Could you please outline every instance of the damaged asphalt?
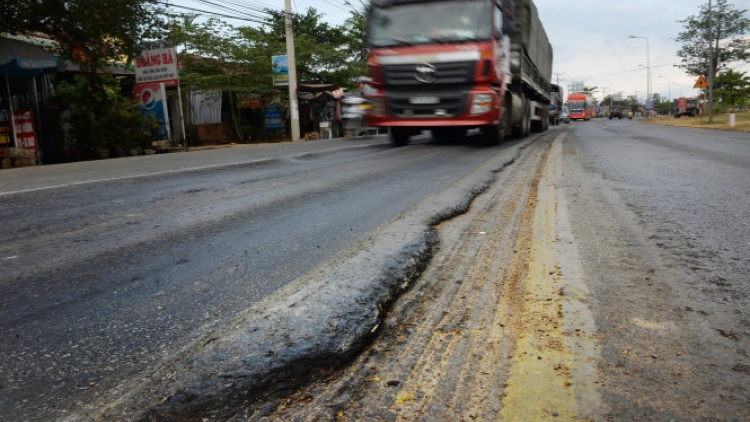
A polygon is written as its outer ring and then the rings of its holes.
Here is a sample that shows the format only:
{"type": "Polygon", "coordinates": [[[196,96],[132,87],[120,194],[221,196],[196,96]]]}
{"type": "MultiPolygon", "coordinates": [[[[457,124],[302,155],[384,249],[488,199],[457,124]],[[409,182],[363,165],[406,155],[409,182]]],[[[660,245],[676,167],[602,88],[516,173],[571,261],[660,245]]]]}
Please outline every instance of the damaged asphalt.
{"type": "Polygon", "coordinates": [[[439,246],[439,239],[434,227],[439,223],[466,212],[474,199],[494,181],[496,173],[512,163],[534,138],[508,144],[483,165],[450,185],[442,192],[411,208],[367,237],[335,255],[299,279],[229,320],[192,343],[148,373],[120,384],[106,399],[83,414],[72,416],[66,420],[101,419],[136,420],[219,420],[232,417],[239,407],[251,405],[258,396],[274,391],[292,389],[309,381],[315,374],[348,361],[366,346],[379,327],[385,313],[396,298],[418,278],[439,246]]]}

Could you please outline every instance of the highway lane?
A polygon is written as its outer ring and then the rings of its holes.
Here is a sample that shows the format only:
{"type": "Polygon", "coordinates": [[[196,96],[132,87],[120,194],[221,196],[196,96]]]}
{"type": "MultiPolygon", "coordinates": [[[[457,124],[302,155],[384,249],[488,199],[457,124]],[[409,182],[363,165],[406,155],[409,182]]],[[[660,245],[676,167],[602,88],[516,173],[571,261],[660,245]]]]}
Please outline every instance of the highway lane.
{"type": "Polygon", "coordinates": [[[750,335],[750,139],[746,133],[656,126],[640,122],[596,120],[575,126],[568,135],[563,154],[564,174],[558,187],[566,194],[571,227],[579,249],[598,332],[602,358],[599,364],[599,393],[605,402],[598,419],[631,420],[743,420],[750,417],[749,365],[750,335]]]}

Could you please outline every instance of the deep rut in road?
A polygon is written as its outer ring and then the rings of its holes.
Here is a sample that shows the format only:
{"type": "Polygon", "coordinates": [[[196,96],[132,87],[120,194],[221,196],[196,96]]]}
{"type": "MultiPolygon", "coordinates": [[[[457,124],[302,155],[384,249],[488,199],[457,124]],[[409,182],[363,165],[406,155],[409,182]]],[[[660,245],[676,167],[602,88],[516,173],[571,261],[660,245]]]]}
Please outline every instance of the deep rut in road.
{"type": "MultiPolygon", "coordinates": [[[[536,312],[540,317],[530,317],[524,310],[536,299],[530,298],[526,279],[538,256],[534,256],[533,240],[539,190],[552,144],[551,137],[544,137],[530,144],[513,165],[498,173],[496,183],[474,201],[469,212],[437,227],[441,238],[439,251],[420,280],[394,304],[378,337],[354,362],[339,370],[332,370],[329,377],[285,398],[243,410],[235,420],[498,420],[506,404],[508,382],[514,362],[525,371],[529,368],[517,354],[530,354],[534,347],[516,348],[522,338],[532,341],[536,347],[561,351],[564,347],[560,336],[553,333],[562,330],[561,297],[547,285],[540,301],[550,312],[536,312]]],[[[545,362],[557,380],[548,380],[551,388],[558,388],[564,396],[571,383],[569,369],[564,362],[555,363],[545,362]]],[[[546,229],[555,240],[554,225],[546,229]]],[[[555,202],[552,196],[551,212],[554,218],[555,202]]],[[[553,271],[546,276],[556,280],[557,273],[553,271]]],[[[546,262],[547,267],[556,268],[556,262],[546,262]]]]}

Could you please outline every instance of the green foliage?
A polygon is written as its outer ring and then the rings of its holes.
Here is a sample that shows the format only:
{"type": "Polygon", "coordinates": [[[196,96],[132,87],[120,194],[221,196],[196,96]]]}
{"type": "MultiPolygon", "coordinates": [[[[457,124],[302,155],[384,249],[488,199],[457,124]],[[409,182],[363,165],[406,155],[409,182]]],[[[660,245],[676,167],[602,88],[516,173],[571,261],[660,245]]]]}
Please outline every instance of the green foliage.
{"type": "Polygon", "coordinates": [[[112,62],[123,56],[132,57],[136,55],[140,43],[145,39],[152,39],[158,37],[163,25],[162,19],[163,13],[159,0],[23,0],[5,2],[0,9],[0,31],[12,33],[36,32],[45,34],[60,43],[64,54],[72,58],[76,50],[83,54],[78,54],[77,58],[85,58],[85,64],[94,69],[106,62],[112,62]]]}
{"type": "Polygon", "coordinates": [[[748,60],[750,56],[750,41],[742,36],[750,32],[750,19],[746,15],[747,10],[738,10],[726,0],[714,0],[710,14],[707,5],[702,6],[699,14],[682,20],[685,30],[678,35],[676,41],[683,43],[683,47],[677,53],[682,59],[682,67],[689,74],[694,76],[708,75],[709,46],[713,46],[714,52],[714,69],[718,72],[726,68],[727,64],[739,60],[748,60]]]}
{"type": "Polygon", "coordinates": [[[63,116],[63,122],[68,128],[66,132],[67,140],[72,149],[88,150],[95,149],[109,149],[116,145],[132,148],[147,148],[153,139],[151,135],[160,125],[153,116],[145,117],[134,100],[123,95],[120,90],[119,81],[110,75],[76,75],[73,81],[63,81],[58,86],[56,94],[62,106],[67,111],[63,116]]]}
{"type": "MultiPolygon", "coordinates": [[[[249,129],[235,106],[238,96],[250,93],[267,93],[273,90],[273,80],[271,56],[286,55],[285,13],[268,9],[263,12],[269,16],[260,27],[234,27],[213,19],[203,24],[194,24],[195,16],[183,15],[169,23],[169,41],[175,46],[183,46],[185,52],[180,59],[186,74],[181,77],[181,84],[192,90],[223,91],[230,101],[229,117],[239,139],[264,138],[268,134],[249,129]]],[[[364,13],[354,12],[344,26],[333,27],[322,20],[323,16],[312,7],[304,14],[292,14],[298,82],[334,84],[344,87],[355,87],[354,77],[367,75],[366,20],[364,13]]]]}
{"type": "Polygon", "coordinates": [[[584,85],[583,92],[591,96],[594,100],[594,105],[598,106],[599,104],[598,99],[597,101],[594,97],[594,93],[598,90],[598,87],[594,86],[595,87],[585,87],[584,85]]]}
{"type": "MultiPolygon", "coordinates": [[[[362,13],[353,12],[351,17],[344,26],[333,27],[322,20],[323,16],[315,8],[309,8],[305,14],[292,14],[298,81],[302,83],[319,83],[334,84],[345,87],[353,85],[352,79],[357,76],[361,76],[367,71],[366,62],[365,17],[362,13]]],[[[261,27],[237,27],[240,39],[260,52],[259,57],[267,57],[262,63],[270,69],[270,57],[276,55],[286,55],[285,13],[272,10],[265,10],[269,16],[261,27]]]]}
{"type": "Polygon", "coordinates": [[[746,106],[750,105],[750,77],[743,72],[737,72],[733,70],[729,70],[718,75],[714,82],[714,96],[718,99],[720,107],[725,108],[736,108],[740,106],[746,106]]]}

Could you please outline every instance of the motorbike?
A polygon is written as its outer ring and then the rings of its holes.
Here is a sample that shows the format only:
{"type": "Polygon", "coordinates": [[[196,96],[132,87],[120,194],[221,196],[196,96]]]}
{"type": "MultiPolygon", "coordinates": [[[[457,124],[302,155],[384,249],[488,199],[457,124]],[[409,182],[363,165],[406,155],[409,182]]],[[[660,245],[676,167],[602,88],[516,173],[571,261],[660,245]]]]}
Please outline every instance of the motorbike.
{"type": "Polygon", "coordinates": [[[369,100],[359,97],[347,97],[342,100],[343,106],[342,113],[342,117],[344,124],[344,130],[349,133],[350,136],[368,136],[370,129],[367,116],[371,107],[369,100]]]}

